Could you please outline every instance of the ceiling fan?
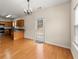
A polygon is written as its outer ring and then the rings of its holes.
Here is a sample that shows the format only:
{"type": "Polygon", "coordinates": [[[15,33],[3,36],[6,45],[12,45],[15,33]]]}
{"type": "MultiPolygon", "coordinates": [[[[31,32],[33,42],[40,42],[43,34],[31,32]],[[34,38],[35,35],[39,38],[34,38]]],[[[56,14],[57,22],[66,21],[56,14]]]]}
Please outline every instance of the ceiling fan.
{"type": "Polygon", "coordinates": [[[28,6],[27,5],[27,9],[28,10],[24,9],[24,13],[27,15],[28,15],[32,14],[32,10],[30,8],[30,0],[27,0],[28,6]]]}

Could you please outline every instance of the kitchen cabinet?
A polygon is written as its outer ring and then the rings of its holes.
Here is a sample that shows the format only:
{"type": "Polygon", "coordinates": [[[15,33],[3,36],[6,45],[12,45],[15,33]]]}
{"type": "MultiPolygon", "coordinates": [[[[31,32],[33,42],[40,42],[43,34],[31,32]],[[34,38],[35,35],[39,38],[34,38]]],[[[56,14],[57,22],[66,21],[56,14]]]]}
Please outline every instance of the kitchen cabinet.
{"type": "Polygon", "coordinates": [[[14,40],[23,39],[24,39],[24,32],[22,31],[14,31],[14,40]]]}
{"type": "Polygon", "coordinates": [[[5,21],[5,27],[12,27],[12,21],[5,21]]]}
{"type": "Polygon", "coordinates": [[[24,27],[24,19],[20,19],[16,21],[16,26],[19,27],[24,27]]]}

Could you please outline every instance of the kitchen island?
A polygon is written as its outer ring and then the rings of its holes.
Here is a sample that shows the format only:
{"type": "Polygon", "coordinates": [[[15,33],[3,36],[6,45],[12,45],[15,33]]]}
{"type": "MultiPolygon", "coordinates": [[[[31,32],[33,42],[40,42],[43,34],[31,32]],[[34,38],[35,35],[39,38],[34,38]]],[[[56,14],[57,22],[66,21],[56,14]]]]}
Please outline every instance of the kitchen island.
{"type": "Polygon", "coordinates": [[[24,39],[24,30],[22,29],[14,29],[16,30],[12,31],[11,36],[13,40],[24,39]]]}
{"type": "Polygon", "coordinates": [[[23,39],[24,39],[24,31],[22,30],[17,30],[15,31],[14,32],[14,40],[23,39]]]}

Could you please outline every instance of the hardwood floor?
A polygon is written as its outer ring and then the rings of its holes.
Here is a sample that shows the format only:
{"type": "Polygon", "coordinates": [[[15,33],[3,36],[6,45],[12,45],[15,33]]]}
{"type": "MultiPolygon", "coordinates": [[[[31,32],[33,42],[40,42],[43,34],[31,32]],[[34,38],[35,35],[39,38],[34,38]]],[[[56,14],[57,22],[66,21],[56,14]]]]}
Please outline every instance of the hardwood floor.
{"type": "Polygon", "coordinates": [[[69,49],[67,49],[63,48],[48,44],[44,43],[45,44],[36,43],[33,41],[28,39],[16,40],[12,40],[8,37],[2,37],[4,38],[0,38],[0,59],[73,59],[71,53],[69,49]]]}

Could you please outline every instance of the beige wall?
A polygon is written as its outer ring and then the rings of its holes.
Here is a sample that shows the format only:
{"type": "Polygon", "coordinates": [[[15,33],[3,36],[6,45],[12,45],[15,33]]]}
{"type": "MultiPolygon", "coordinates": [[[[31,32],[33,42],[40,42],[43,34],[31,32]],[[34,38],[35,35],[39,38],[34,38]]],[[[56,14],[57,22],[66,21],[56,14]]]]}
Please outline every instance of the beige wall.
{"type": "Polygon", "coordinates": [[[39,11],[34,13],[31,13],[33,14],[24,18],[26,18],[25,23],[25,38],[28,38],[35,39],[35,21],[38,16],[43,16],[45,19],[45,36],[46,34],[45,38],[46,36],[45,41],[48,43],[53,44],[64,47],[69,48],[70,48],[70,38],[71,40],[70,35],[70,5],[68,1],[67,3],[63,3],[63,4],[50,7],[39,11]]]}

